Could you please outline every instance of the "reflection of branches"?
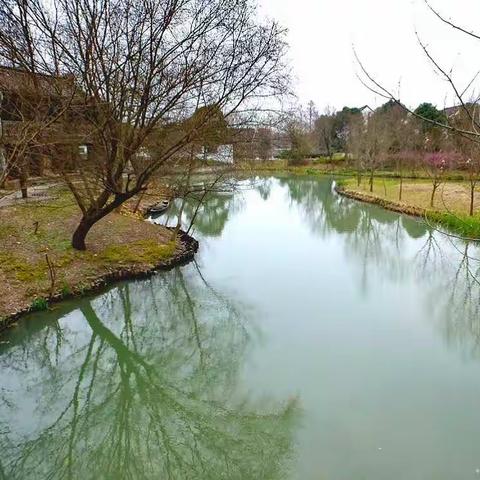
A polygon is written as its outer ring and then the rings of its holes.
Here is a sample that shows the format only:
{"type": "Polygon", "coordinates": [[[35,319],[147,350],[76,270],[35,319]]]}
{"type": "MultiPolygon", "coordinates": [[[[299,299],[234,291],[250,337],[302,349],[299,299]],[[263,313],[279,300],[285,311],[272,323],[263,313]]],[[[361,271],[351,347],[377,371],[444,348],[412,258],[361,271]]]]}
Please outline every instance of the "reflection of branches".
{"type": "Polygon", "coordinates": [[[480,354],[480,257],[478,245],[441,232],[424,221],[386,211],[378,207],[343,198],[331,193],[331,181],[297,177],[280,180],[288,189],[291,201],[298,207],[314,232],[326,236],[334,232],[344,238],[348,254],[361,264],[361,279],[363,291],[367,290],[369,276],[375,266],[377,272],[394,280],[409,277],[423,286],[427,298],[431,299],[429,315],[436,311],[435,318],[439,319],[442,332],[449,343],[457,343],[476,355],[480,354]],[[407,240],[412,242],[412,246],[407,244],[407,240]]]}
{"type": "Polygon", "coordinates": [[[193,226],[203,235],[209,237],[215,237],[220,236],[228,220],[241,206],[241,198],[230,193],[207,193],[204,197],[199,199],[189,198],[184,201],[180,200],[173,203],[169,209],[168,215],[165,220],[160,216],[159,221],[164,221],[168,224],[174,219],[176,219],[181,211],[182,215],[182,226],[187,229],[193,226]]]}
{"type": "Polygon", "coordinates": [[[362,286],[366,292],[368,285],[368,277],[371,269],[374,265],[381,267],[385,272],[385,263],[389,265],[391,274],[397,276],[404,275],[408,267],[400,259],[401,234],[404,230],[410,234],[408,229],[399,229],[399,216],[375,206],[360,203],[336,194],[332,192],[332,181],[311,178],[294,177],[280,180],[281,184],[288,187],[291,201],[297,205],[313,232],[326,236],[331,235],[333,231],[345,239],[348,254],[361,261],[362,271],[362,286]]]}
{"type": "Polygon", "coordinates": [[[453,269],[454,273],[450,289],[450,295],[446,297],[444,308],[444,313],[442,317],[442,330],[447,341],[451,344],[456,344],[460,346],[471,355],[478,356],[480,353],[480,285],[479,281],[480,269],[480,263],[470,257],[469,252],[473,245],[465,242],[463,251],[460,256],[460,260],[457,267],[453,269]]]}
{"type": "MultiPolygon", "coordinates": [[[[280,478],[285,470],[284,461],[291,448],[291,432],[295,410],[293,402],[282,408],[266,405],[254,407],[248,399],[238,400],[236,380],[248,339],[247,328],[242,328],[235,307],[211,287],[196,266],[155,277],[146,282],[128,284],[112,290],[94,301],[81,301],[80,309],[70,313],[83,321],[79,336],[66,332],[60,345],[59,362],[55,365],[53,377],[38,382],[48,368],[42,360],[28,368],[37,370],[37,375],[18,385],[16,393],[40,402],[47,387],[55,401],[48,405],[42,405],[39,427],[33,421],[25,438],[18,442],[5,468],[8,478],[109,478],[113,479],[188,478],[280,478]]],[[[26,348],[38,349],[38,342],[31,342],[26,348]]],[[[40,337],[47,332],[43,329],[36,334],[40,337]]],[[[15,432],[18,427],[14,422],[10,428],[15,432]]],[[[42,349],[50,343],[41,341],[42,349]]],[[[41,349],[42,356],[51,354],[41,349]]]]}
{"type": "Polygon", "coordinates": [[[437,261],[442,261],[444,257],[443,251],[436,238],[433,231],[429,230],[428,235],[423,246],[419,250],[416,255],[416,259],[418,262],[421,271],[424,275],[434,271],[438,268],[437,261]]]}

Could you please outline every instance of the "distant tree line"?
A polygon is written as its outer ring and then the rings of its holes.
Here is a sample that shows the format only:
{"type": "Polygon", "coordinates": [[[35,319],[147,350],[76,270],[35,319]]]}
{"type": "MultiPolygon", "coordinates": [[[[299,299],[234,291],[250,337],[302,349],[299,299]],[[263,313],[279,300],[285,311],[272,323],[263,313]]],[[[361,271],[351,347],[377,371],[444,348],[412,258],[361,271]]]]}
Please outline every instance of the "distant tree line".
{"type": "Polygon", "coordinates": [[[368,106],[357,108],[345,107],[339,111],[328,109],[321,115],[315,113],[312,121],[310,112],[315,111],[310,104],[306,112],[298,112],[287,124],[286,131],[291,141],[291,150],[287,153],[292,164],[302,164],[308,159],[320,158],[332,162],[338,153],[348,166],[356,172],[357,181],[359,186],[365,177],[368,182],[369,190],[373,192],[375,175],[383,170],[394,171],[400,181],[399,200],[402,200],[404,177],[422,175],[431,179],[432,189],[430,204],[433,208],[437,190],[451,171],[461,171],[463,176],[468,179],[470,194],[470,214],[473,215],[476,190],[480,177],[480,144],[457,132],[468,127],[477,107],[473,104],[440,109],[428,102],[423,103],[413,110],[409,110],[394,100],[390,100],[374,110],[368,106]],[[451,125],[453,129],[446,129],[442,125],[451,125]]]}

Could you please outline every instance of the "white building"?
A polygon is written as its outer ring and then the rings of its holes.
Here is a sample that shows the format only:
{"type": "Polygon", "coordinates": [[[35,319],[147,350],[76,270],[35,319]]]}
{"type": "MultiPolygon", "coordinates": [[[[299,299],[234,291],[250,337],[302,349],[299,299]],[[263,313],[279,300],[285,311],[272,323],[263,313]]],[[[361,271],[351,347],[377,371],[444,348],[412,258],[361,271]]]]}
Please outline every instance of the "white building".
{"type": "Polygon", "coordinates": [[[198,154],[197,157],[198,158],[205,161],[212,161],[221,163],[232,164],[234,163],[234,150],[233,145],[219,145],[216,152],[207,152],[204,146],[202,153],[198,154]]]}

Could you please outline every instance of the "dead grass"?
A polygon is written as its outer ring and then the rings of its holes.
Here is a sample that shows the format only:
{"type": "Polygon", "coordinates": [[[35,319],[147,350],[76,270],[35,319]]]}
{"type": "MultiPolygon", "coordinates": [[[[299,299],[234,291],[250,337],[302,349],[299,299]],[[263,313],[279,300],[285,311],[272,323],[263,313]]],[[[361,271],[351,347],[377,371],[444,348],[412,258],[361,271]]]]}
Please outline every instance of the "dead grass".
{"type": "MultiPolygon", "coordinates": [[[[349,197],[368,202],[377,204],[385,208],[412,215],[419,215],[461,237],[465,239],[480,239],[480,202],[478,197],[475,202],[475,212],[473,216],[469,216],[469,204],[470,200],[468,188],[469,185],[463,182],[449,182],[444,184],[439,188],[435,197],[434,208],[430,206],[432,184],[425,181],[409,181],[404,183],[402,201],[399,201],[399,183],[393,180],[375,179],[373,193],[370,193],[369,184],[365,182],[358,186],[356,180],[341,181],[341,190],[349,197]]],[[[480,197],[480,190],[475,193],[480,197]]]]}
{"type": "Polygon", "coordinates": [[[86,288],[94,280],[119,268],[143,271],[151,268],[163,260],[172,256],[177,250],[177,243],[173,241],[169,230],[146,222],[133,215],[127,215],[115,212],[96,224],[87,238],[88,252],[77,252],[71,248],[70,239],[80,217],[80,213],[69,192],[57,187],[51,194],[55,197],[44,203],[34,203],[0,208],[0,318],[29,307],[37,299],[47,297],[50,293],[50,279],[46,258],[46,254],[54,266],[56,274],[55,292],[68,291],[76,291],[86,288]]]}
{"type": "MultiPolygon", "coordinates": [[[[395,202],[426,209],[430,209],[430,201],[432,189],[432,183],[427,180],[404,180],[403,187],[402,202],[399,201],[399,193],[400,183],[398,179],[388,179],[376,178],[374,181],[373,195],[395,202]]],[[[447,182],[440,185],[435,195],[434,210],[441,212],[448,212],[463,215],[468,215],[470,203],[469,184],[466,182],[447,182]]],[[[359,191],[370,195],[368,179],[364,178],[360,186],[357,186],[357,179],[349,179],[342,182],[345,187],[351,190],[359,191]]],[[[480,211],[480,188],[476,189],[476,197],[474,205],[477,216],[480,211]]]]}

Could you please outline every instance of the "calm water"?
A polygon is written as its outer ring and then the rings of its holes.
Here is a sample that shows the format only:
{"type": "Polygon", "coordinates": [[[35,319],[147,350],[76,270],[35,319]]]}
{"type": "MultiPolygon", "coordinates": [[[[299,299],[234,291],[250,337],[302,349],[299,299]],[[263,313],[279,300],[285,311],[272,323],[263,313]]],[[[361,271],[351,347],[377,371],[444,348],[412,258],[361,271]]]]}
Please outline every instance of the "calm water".
{"type": "MultiPolygon", "coordinates": [[[[145,281],[122,284],[99,296],[64,304],[49,313],[35,315],[10,332],[0,346],[0,479],[34,479],[391,480],[464,480],[480,478],[480,287],[476,278],[480,249],[431,231],[424,223],[335,196],[331,181],[296,177],[259,179],[244,182],[241,192],[215,197],[199,213],[195,235],[202,243],[196,262],[145,281]]],[[[191,217],[195,207],[191,204],[185,213],[191,217]]]]}

